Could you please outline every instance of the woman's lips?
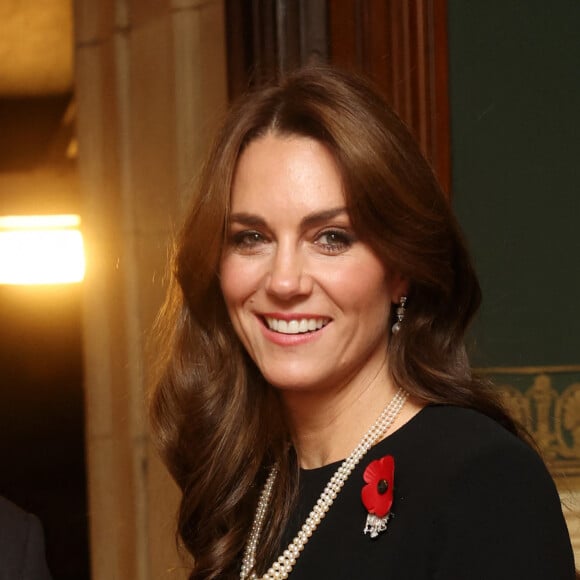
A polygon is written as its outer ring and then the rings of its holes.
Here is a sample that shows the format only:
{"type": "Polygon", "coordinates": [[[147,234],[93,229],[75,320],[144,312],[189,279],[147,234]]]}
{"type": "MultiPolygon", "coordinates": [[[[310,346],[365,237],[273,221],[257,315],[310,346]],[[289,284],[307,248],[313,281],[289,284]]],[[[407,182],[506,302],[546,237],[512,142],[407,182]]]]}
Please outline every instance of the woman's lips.
{"type": "Polygon", "coordinates": [[[263,319],[267,328],[274,332],[281,334],[303,334],[320,330],[330,322],[330,318],[310,315],[287,315],[281,316],[280,315],[263,315],[263,319]]]}

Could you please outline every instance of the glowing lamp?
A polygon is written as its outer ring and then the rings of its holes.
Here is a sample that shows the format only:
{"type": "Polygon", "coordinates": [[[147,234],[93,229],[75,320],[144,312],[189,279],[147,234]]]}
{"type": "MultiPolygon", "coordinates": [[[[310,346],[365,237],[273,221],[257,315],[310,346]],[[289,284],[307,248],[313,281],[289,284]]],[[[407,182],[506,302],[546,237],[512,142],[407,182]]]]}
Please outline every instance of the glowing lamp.
{"type": "Polygon", "coordinates": [[[81,217],[74,215],[37,215],[35,216],[10,216],[0,217],[0,284],[28,285],[77,283],[83,281],[85,270],[85,263],[82,234],[79,229],[81,217]]]}

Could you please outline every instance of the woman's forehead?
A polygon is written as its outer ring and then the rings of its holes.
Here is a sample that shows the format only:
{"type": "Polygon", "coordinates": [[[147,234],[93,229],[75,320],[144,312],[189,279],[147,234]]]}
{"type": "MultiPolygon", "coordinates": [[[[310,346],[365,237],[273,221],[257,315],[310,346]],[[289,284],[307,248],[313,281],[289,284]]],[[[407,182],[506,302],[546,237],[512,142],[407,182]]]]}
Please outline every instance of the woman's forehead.
{"type": "Polygon", "coordinates": [[[307,211],[316,211],[346,205],[342,177],[334,158],[327,147],[314,139],[300,136],[281,136],[270,132],[250,143],[240,157],[233,178],[230,203],[232,212],[238,212],[242,206],[245,211],[254,207],[264,209],[270,204],[286,205],[288,209],[301,208],[307,211]]]}

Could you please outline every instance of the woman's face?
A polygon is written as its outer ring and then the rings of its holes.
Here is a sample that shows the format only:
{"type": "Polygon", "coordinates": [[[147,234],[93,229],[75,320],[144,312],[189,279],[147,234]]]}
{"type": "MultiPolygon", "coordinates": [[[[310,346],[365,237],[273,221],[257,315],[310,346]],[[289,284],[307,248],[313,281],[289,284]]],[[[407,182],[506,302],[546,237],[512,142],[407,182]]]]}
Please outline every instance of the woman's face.
{"type": "Polygon", "coordinates": [[[282,389],[308,389],[341,388],[360,378],[375,376],[384,366],[388,339],[391,302],[399,299],[404,283],[398,275],[388,271],[367,244],[361,242],[353,230],[346,210],[341,178],[333,158],[327,149],[315,140],[297,136],[286,137],[269,133],[249,144],[241,156],[235,173],[231,196],[231,213],[226,245],[221,262],[221,287],[232,323],[241,341],[268,382],[282,389]]]}

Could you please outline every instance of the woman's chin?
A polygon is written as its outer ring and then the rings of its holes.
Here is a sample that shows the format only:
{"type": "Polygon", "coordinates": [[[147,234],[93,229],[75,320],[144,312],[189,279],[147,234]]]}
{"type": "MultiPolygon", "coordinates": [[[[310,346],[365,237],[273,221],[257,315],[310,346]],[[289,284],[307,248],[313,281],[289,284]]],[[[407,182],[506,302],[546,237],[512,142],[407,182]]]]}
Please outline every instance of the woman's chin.
{"type": "Polygon", "coordinates": [[[305,375],[303,372],[294,374],[289,373],[272,373],[264,375],[269,384],[276,389],[283,392],[304,393],[314,392],[322,389],[328,384],[332,381],[326,381],[321,377],[314,377],[311,375],[305,375]]]}

